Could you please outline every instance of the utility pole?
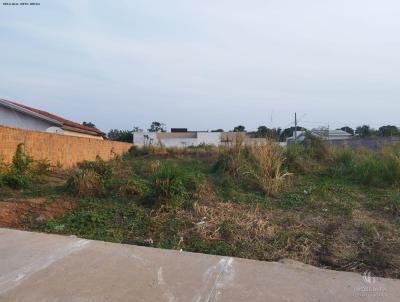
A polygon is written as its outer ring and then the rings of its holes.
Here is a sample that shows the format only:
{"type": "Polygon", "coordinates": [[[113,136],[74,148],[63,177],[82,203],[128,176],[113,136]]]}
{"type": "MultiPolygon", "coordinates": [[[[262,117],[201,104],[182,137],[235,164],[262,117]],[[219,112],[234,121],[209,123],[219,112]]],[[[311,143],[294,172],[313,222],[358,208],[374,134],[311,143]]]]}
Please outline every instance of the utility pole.
{"type": "Polygon", "coordinates": [[[295,113],[295,128],[294,132],[295,136],[295,143],[297,143],[297,113],[295,113]]]}

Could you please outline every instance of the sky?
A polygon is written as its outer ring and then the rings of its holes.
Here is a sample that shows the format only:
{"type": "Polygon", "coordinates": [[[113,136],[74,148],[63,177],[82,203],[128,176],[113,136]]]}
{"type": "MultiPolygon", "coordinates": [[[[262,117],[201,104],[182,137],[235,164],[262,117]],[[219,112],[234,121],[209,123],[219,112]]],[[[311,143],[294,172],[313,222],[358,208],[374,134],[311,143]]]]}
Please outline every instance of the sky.
{"type": "Polygon", "coordinates": [[[240,124],[252,131],[260,125],[283,128],[293,126],[295,111],[302,126],[338,128],[345,125],[354,126],[368,124],[374,127],[389,124],[400,126],[400,1],[394,0],[201,0],[87,0],[38,0],[39,6],[0,6],[0,98],[9,99],[59,115],[77,122],[90,121],[103,131],[111,129],[132,129],[135,125],[146,130],[152,121],[164,122],[168,127],[186,127],[192,130],[231,129],[240,124]]]}

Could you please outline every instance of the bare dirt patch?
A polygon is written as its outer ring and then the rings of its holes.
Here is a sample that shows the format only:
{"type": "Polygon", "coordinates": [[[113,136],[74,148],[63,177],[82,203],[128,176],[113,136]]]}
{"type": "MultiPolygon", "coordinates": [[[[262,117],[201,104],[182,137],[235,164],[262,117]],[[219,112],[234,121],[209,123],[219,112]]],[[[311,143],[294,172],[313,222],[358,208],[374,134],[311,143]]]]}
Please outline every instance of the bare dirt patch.
{"type": "Polygon", "coordinates": [[[0,202],[0,227],[14,227],[18,226],[18,222],[25,217],[26,213],[29,211],[29,205],[24,203],[10,202],[0,202]]]}
{"type": "Polygon", "coordinates": [[[42,198],[31,198],[22,200],[4,201],[0,201],[0,227],[18,227],[23,220],[29,217],[39,220],[45,220],[59,216],[75,206],[75,202],[70,199],[65,199],[61,198],[56,200],[50,200],[40,197],[42,198]]]}

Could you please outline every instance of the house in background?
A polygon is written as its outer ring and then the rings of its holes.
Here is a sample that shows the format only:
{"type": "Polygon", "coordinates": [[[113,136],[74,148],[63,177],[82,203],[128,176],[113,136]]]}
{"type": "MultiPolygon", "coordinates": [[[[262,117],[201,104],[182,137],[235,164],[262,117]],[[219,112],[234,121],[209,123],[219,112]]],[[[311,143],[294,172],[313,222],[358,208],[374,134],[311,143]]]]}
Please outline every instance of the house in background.
{"type": "Polygon", "coordinates": [[[194,131],[189,131],[185,128],[172,128],[170,132],[133,132],[133,141],[134,145],[141,147],[151,145],[169,147],[183,147],[205,145],[213,145],[217,146],[220,145],[221,139],[221,132],[194,131]]]}
{"type": "Polygon", "coordinates": [[[212,146],[231,145],[236,143],[253,144],[261,144],[266,143],[266,139],[258,138],[252,138],[247,135],[246,132],[219,132],[197,131],[188,131],[187,128],[172,128],[170,132],[133,132],[133,144],[140,147],[151,145],[169,147],[184,147],[204,145],[214,145],[212,146]]]}
{"type": "MultiPolygon", "coordinates": [[[[309,134],[317,138],[324,140],[332,141],[335,140],[347,140],[352,138],[352,135],[342,130],[338,130],[318,129],[313,129],[307,132],[309,133],[309,134]]],[[[306,137],[306,131],[297,131],[297,141],[303,141],[306,137]]],[[[292,137],[287,138],[287,143],[291,143],[295,141],[295,134],[294,132],[292,137]]]]}
{"type": "Polygon", "coordinates": [[[8,127],[20,128],[32,130],[56,133],[62,135],[68,135],[72,136],[92,138],[101,140],[105,137],[105,133],[96,128],[93,128],[71,121],[50,113],[14,102],[2,99],[0,99],[0,125],[8,127]]]}

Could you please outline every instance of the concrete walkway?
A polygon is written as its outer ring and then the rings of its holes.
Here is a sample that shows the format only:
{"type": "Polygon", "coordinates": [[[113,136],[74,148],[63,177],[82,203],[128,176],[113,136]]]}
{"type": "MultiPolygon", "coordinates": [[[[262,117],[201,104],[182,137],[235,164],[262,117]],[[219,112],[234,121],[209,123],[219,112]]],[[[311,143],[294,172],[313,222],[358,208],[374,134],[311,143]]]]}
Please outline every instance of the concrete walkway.
{"type": "Polygon", "coordinates": [[[314,301],[400,301],[400,280],[373,278],[367,274],[363,277],[359,274],[319,269],[296,262],[290,261],[275,263],[157,249],[87,240],[71,237],[27,232],[0,228],[0,301],[38,301],[43,302],[68,301],[185,301],[201,302],[216,301],[303,301],[307,302],[314,301]]]}

